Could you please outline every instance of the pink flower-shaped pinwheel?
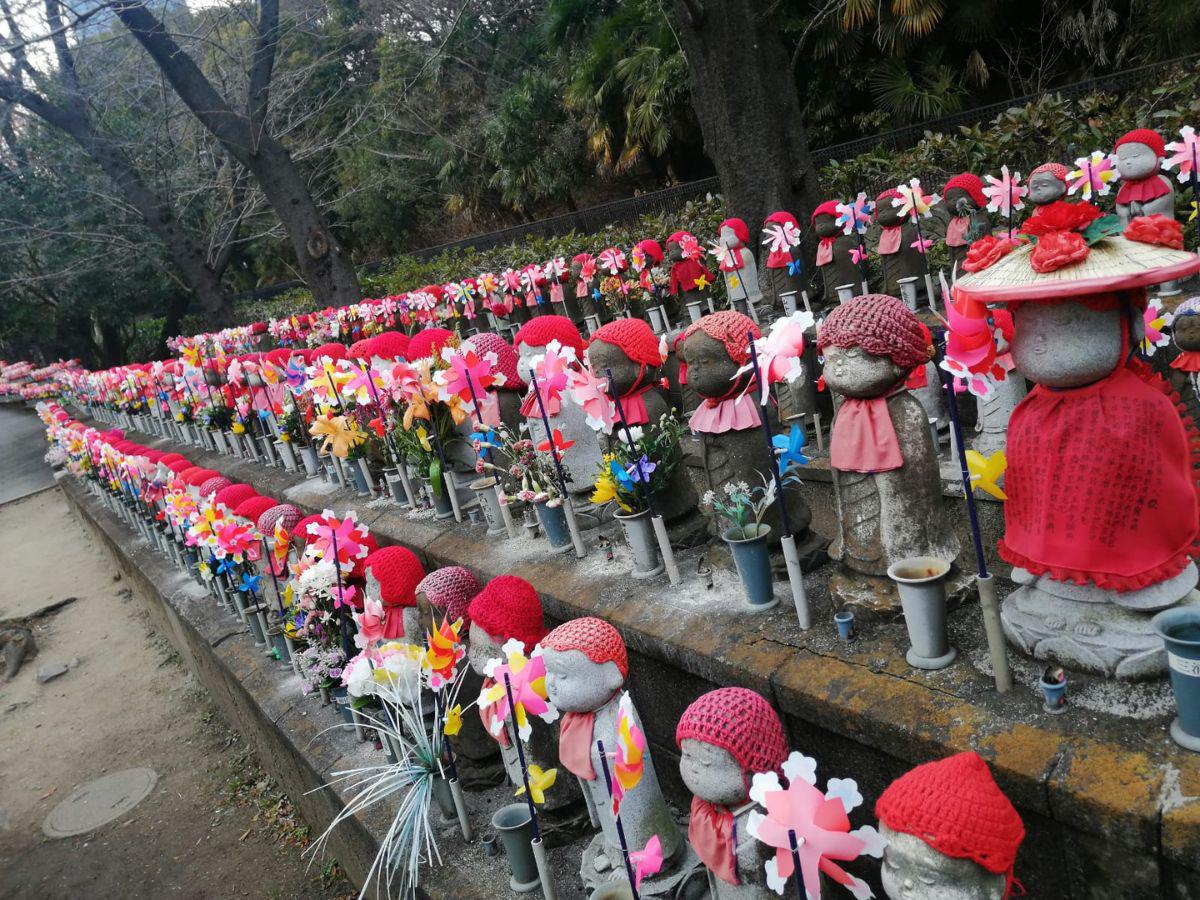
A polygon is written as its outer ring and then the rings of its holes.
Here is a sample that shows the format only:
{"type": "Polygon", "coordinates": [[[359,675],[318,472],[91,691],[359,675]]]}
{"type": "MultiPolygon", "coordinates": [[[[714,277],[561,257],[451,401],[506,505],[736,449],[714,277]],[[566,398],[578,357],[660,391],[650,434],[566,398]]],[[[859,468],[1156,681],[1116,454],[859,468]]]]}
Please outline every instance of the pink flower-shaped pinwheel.
{"type": "Polygon", "coordinates": [[[1142,343],[1143,352],[1148,356],[1153,355],[1159,347],[1166,346],[1171,340],[1165,331],[1173,321],[1173,314],[1164,311],[1161,300],[1157,297],[1152,297],[1148,302],[1144,314],[1144,337],[1142,343]]]}
{"type": "MultiPolygon", "coordinates": [[[[783,381],[792,381],[802,376],[804,371],[801,359],[804,347],[804,332],[815,323],[812,314],[806,311],[796,311],[789,316],[775,320],[766,334],[754,342],[760,372],[762,376],[760,385],[761,403],[766,402],[770,386],[783,381]]],[[[753,370],[755,362],[751,358],[734,374],[734,380],[753,370]]]]}
{"type": "Polygon", "coordinates": [[[357,632],[354,636],[355,646],[362,650],[366,650],[384,639],[384,613],[382,603],[368,596],[364,601],[364,607],[362,612],[351,612],[352,618],[357,628],[357,632]]]}
{"type": "Polygon", "coordinates": [[[468,340],[458,348],[443,347],[440,354],[450,368],[437,371],[434,376],[441,389],[441,399],[446,400],[458,396],[468,408],[473,408],[472,397],[481,397],[488,388],[503,385],[506,377],[494,369],[497,359],[495,352],[479,354],[468,340]]]}
{"type": "Polygon", "coordinates": [[[521,290],[521,276],[519,272],[510,267],[505,269],[501,275],[504,285],[505,290],[512,292],[517,292],[521,290]]]}
{"type": "Polygon", "coordinates": [[[987,210],[1009,217],[1014,210],[1020,210],[1024,208],[1023,198],[1028,194],[1028,188],[1022,184],[1020,171],[1010,174],[1007,164],[1001,166],[1001,176],[997,178],[989,174],[983,177],[989,183],[983,187],[983,194],[988,197],[987,210]]]}
{"type": "Polygon", "coordinates": [[[697,239],[693,235],[685,234],[679,239],[679,246],[682,254],[685,258],[693,260],[700,260],[703,255],[703,251],[697,239]]]}
{"type": "Polygon", "coordinates": [[[647,842],[643,850],[629,852],[629,858],[634,867],[635,875],[635,889],[640,890],[644,877],[656,875],[661,869],[663,864],[663,853],[660,839],[656,833],[647,842]]]}
{"type": "Polygon", "coordinates": [[[920,253],[925,254],[932,245],[934,241],[931,239],[919,237],[913,241],[910,246],[917,250],[920,253]]]}
{"type": "Polygon", "coordinates": [[[878,857],[882,855],[884,842],[874,827],[868,825],[851,832],[848,813],[862,803],[863,799],[852,779],[830,779],[824,794],[816,788],[815,761],[793,752],[782,767],[789,784],[784,789],[776,773],[755,773],[749,798],[767,810],[766,816],[756,810],[749,815],[747,830],[751,836],[775,849],[775,857],[765,863],[768,885],[782,896],[788,880],[795,872],[792,844],[794,838],[801,869],[799,876],[810,900],[821,900],[820,873],[847,888],[857,900],[865,900],[874,896],[866,882],[848,873],[833,861],[852,861],[863,853],[878,857]]]}
{"type": "Polygon", "coordinates": [[[767,246],[770,253],[785,253],[800,243],[801,234],[799,228],[791,222],[778,223],[774,222],[764,226],[762,243],[767,246]]]}
{"type": "Polygon", "coordinates": [[[839,202],[835,208],[838,214],[834,224],[841,227],[844,234],[849,235],[853,233],[863,234],[872,222],[875,209],[875,204],[870,200],[865,192],[860,192],[852,203],[839,202]]]}
{"type": "Polygon", "coordinates": [[[239,562],[246,558],[248,551],[257,546],[257,538],[252,527],[248,525],[230,523],[221,526],[214,531],[213,553],[220,559],[229,558],[239,562]]]}
{"type": "Polygon", "coordinates": [[[331,559],[334,546],[336,543],[338,564],[344,574],[353,570],[355,561],[364,558],[369,552],[369,548],[364,542],[368,534],[367,527],[356,522],[354,511],[349,511],[345,519],[338,521],[331,510],[324,510],[320,521],[309,524],[307,528],[309,534],[312,538],[306,548],[306,555],[322,559],[331,559]]]}
{"type": "Polygon", "coordinates": [[[928,218],[932,213],[932,207],[941,200],[937,194],[925,195],[921,186],[919,179],[913,178],[907,184],[903,183],[897,186],[895,190],[900,196],[892,199],[893,206],[897,208],[901,216],[915,219],[919,216],[928,218]]]}
{"type": "Polygon", "coordinates": [[[543,272],[544,276],[548,281],[561,283],[565,279],[567,271],[566,263],[564,257],[556,257],[547,261],[543,267],[543,272]]]}
{"type": "Polygon", "coordinates": [[[1169,155],[1164,159],[1162,165],[1164,169],[1173,169],[1178,168],[1177,180],[1184,185],[1190,181],[1194,174],[1200,178],[1200,137],[1191,126],[1183,126],[1180,130],[1181,140],[1170,142],[1164,147],[1169,155]]]}
{"type": "Polygon", "coordinates": [[[480,693],[478,704],[482,710],[491,706],[493,713],[490,726],[493,736],[498,735],[511,711],[517,733],[521,740],[527,741],[533,732],[528,715],[536,715],[548,724],[558,719],[558,711],[548,699],[545,683],[546,671],[540,647],[536,647],[528,658],[524,655],[524,643],[514,638],[502,645],[506,660],[496,659],[489,660],[484,673],[495,682],[480,693]],[[508,699],[509,688],[513,699],[513,707],[510,711],[508,699]],[[506,688],[505,675],[509,678],[506,688]]]}
{"type": "Polygon", "coordinates": [[[611,275],[616,275],[625,270],[626,266],[626,258],[624,253],[619,248],[613,247],[608,247],[599,254],[599,263],[601,267],[611,275]]]}
{"type": "Polygon", "coordinates": [[[607,393],[605,381],[594,374],[589,367],[583,366],[577,369],[570,370],[568,377],[570,394],[573,401],[583,409],[586,415],[588,425],[597,431],[601,431],[611,435],[616,417],[615,405],[607,393]]]}
{"type": "Polygon", "coordinates": [[[852,263],[859,264],[869,256],[866,250],[858,247],[850,247],[850,254],[852,263]]]}
{"type": "Polygon", "coordinates": [[[1107,195],[1111,189],[1111,184],[1120,177],[1115,164],[1115,157],[1097,149],[1086,157],[1078,158],[1075,162],[1077,168],[1068,173],[1068,194],[1075,195],[1086,201],[1091,201],[1094,197],[1107,195]]]}
{"type": "Polygon", "coordinates": [[[575,348],[562,346],[556,339],[546,344],[545,353],[534,357],[530,361],[530,366],[548,416],[555,416],[561,411],[561,393],[567,387],[569,372],[576,359],[575,348]]]}

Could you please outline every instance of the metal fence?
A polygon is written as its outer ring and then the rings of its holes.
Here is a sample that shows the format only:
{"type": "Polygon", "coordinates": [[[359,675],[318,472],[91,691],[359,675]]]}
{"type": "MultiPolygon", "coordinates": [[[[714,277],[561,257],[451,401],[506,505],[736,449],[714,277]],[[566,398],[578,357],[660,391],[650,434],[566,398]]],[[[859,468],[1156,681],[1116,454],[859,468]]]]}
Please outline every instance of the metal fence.
{"type": "MultiPolygon", "coordinates": [[[[1164,73],[1176,67],[1200,62],[1200,53],[1049,89],[1039,94],[1029,94],[960,112],[949,116],[814,150],[810,156],[817,169],[834,160],[846,160],[875,149],[901,150],[914,146],[929,132],[944,132],[991,121],[1011,108],[1025,105],[1047,95],[1057,95],[1068,99],[1096,93],[1127,93],[1141,87],[1159,84],[1164,73]]],[[[555,216],[404,253],[417,259],[428,259],[450,250],[470,248],[483,250],[516,242],[531,237],[549,237],[573,232],[590,233],[612,224],[631,222],[647,214],[666,212],[720,190],[719,178],[711,177],[555,216]]],[[[301,280],[262,287],[235,297],[235,303],[267,299],[303,285],[301,280]]],[[[391,263],[390,258],[359,265],[359,271],[373,275],[391,263]]]]}

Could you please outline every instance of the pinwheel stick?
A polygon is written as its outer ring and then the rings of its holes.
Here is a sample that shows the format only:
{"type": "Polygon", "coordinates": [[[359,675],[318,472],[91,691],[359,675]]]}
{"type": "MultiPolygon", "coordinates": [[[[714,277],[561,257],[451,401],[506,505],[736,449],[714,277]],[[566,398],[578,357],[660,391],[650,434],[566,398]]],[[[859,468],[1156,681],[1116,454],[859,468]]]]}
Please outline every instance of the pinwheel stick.
{"type": "Polygon", "coordinates": [[[264,555],[263,559],[270,574],[277,600],[279,611],[281,618],[285,615],[281,592],[274,568],[274,562],[272,556],[272,552],[267,543],[265,535],[261,539],[264,555]]]}
{"type": "Polygon", "coordinates": [[[586,555],[586,551],[567,488],[567,482],[549,418],[537,381],[537,375],[531,372],[531,382],[555,466],[561,492],[563,506],[576,557],[582,560],[586,555]]]}
{"type": "Polygon", "coordinates": [[[867,261],[867,251],[865,245],[862,231],[857,231],[859,247],[859,264],[862,281],[862,290],[864,295],[869,293],[869,286],[866,259],[867,261]]]}
{"type": "Polygon", "coordinates": [[[443,708],[439,692],[434,694],[435,714],[434,718],[435,726],[440,732],[440,742],[445,751],[447,775],[447,781],[450,787],[453,801],[464,840],[469,841],[473,840],[473,830],[467,813],[461,785],[459,779],[453,748],[444,730],[443,708]]]}
{"type": "Polygon", "coordinates": [[[431,434],[437,455],[441,464],[440,476],[448,493],[455,521],[461,523],[463,519],[462,513],[453,479],[449,471],[440,436],[431,412],[429,421],[431,434]]]}
{"type": "MultiPolygon", "coordinates": [[[[948,409],[960,471],[977,565],[977,584],[986,637],[998,694],[1011,690],[1012,679],[1000,617],[994,578],[987,568],[974,494],[958,412],[953,376],[938,364],[938,370],[946,396],[948,409]]],[[[943,356],[945,351],[945,332],[939,336],[938,345],[943,356]]]]}
{"type": "Polygon", "coordinates": [[[794,829],[788,829],[788,833],[789,845],[792,858],[794,870],[793,875],[799,900],[807,900],[807,894],[803,882],[803,876],[797,838],[794,829]]]}
{"type": "MultiPolygon", "coordinates": [[[[618,809],[614,808],[614,820],[619,840],[630,888],[633,896],[633,900],[640,900],[636,885],[636,876],[631,859],[626,837],[618,809]]],[[[613,798],[613,783],[606,751],[603,740],[597,739],[596,744],[610,798],[613,798]]]]}
{"type": "Polygon", "coordinates": [[[1197,168],[1200,167],[1200,159],[1198,159],[1197,144],[1194,140],[1191,146],[1192,161],[1191,184],[1193,193],[1195,208],[1193,215],[1197,223],[1197,230],[1198,242],[1200,242],[1200,173],[1197,168]]]}
{"type": "MultiPolygon", "coordinates": [[[[664,521],[655,509],[648,479],[644,479],[640,466],[635,466],[636,481],[642,488],[643,497],[650,514],[651,519],[670,584],[675,585],[680,583],[680,577],[664,521]]],[[[620,425],[625,430],[626,440],[632,452],[635,446],[630,428],[624,414],[620,399],[613,387],[613,375],[610,367],[606,367],[607,383],[607,390],[613,401],[620,425]]]]}
{"type": "MultiPolygon", "coordinates": [[[[811,627],[811,614],[803,581],[803,575],[787,508],[783,482],[775,449],[769,420],[767,403],[763,402],[760,407],[760,419],[767,447],[772,473],[776,488],[776,502],[779,509],[782,532],[781,543],[787,569],[789,582],[800,628],[805,631],[811,627]]],[[[753,333],[748,331],[748,341],[756,386],[765,386],[766,382],[760,368],[753,333]]]]}
{"type": "Polygon", "coordinates": [[[556,892],[553,879],[553,874],[549,867],[540,830],[536,807],[529,781],[528,770],[522,741],[518,732],[514,698],[509,675],[506,671],[503,676],[508,703],[509,720],[511,724],[513,741],[518,753],[518,758],[527,802],[531,818],[532,834],[531,845],[537,866],[545,900],[556,900],[556,892]]]}
{"type": "MultiPolygon", "coordinates": [[[[369,368],[364,362],[360,361],[360,366],[367,381],[373,402],[379,412],[381,422],[383,422],[386,412],[381,402],[369,368]]],[[[384,444],[391,462],[399,469],[400,465],[392,443],[390,430],[384,425],[384,444]]]]}
{"type": "Polygon", "coordinates": [[[205,359],[200,349],[198,344],[196,350],[197,358],[202,382],[204,383],[211,406],[215,407],[216,403],[211,386],[208,382],[205,372],[205,359]]]}

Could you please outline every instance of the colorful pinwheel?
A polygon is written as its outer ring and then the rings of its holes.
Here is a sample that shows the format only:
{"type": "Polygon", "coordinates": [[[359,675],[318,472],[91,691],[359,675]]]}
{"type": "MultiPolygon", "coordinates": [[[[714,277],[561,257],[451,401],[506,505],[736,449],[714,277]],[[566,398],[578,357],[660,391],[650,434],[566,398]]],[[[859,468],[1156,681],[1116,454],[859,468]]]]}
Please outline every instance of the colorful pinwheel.
{"type": "MultiPolygon", "coordinates": [[[[760,403],[766,403],[771,385],[781,382],[791,382],[804,375],[802,360],[805,331],[814,325],[814,316],[806,311],[796,311],[789,316],[776,319],[766,334],[754,342],[761,379],[760,390],[760,403]]],[[[754,366],[752,358],[734,373],[734,380],[753,371],[754,366]]]]}
{"type": "Polygon", "coordinates": [[[468,340],[458,348],[444,347],[441,351],[442,359],[449,364],[449,368],[439,370],[433,374],[434,381],[440,386],[439,399],[447,401],[455,397],[474,410],[473,398],[481,398],[487,389],[505,384],[505,376],[494,369],[497,358],[494,352],[479,354],[468,340]]]}
{"type": "Polygon", "coordinates": [[[920,180],[912,177],[907,184],[902,183],[894,189],[901,195],[892,199],[892,204],[899,212],[901,216],[916,219],[920,216],[927,218],[932,214],[932,207],[942,199],[936,194],[925,195],[921,187],[920,180]]]}
{"type": "Polygon", "coordinates": [[[807,465],[810,460],[803,452],[806,442],[806,435],[803,429],[798,423],[794,423],[788,435],[777,434],[773,436],[772,443],[778,457],[780,471],[783,472],[793,465],[800,466],[807,465]]]}
{"type": "Polygon", "coordinates": [[[1115,165],[1115,157],[1096,149],[1088,157],[1082,157],[1075,160],[1076,169],[1068,173],[1068,194],[1077,195],[1087,202],[1095,197],[1108,195],[1112,183],[1120,177],[1115,165]]]}
{"type": "Polygon", "coordinates": [[[338,520],[331,510],[323,510],[320,521],[311,523],[307,527],[307,531],[310,536],[305,552],[306,556],[332,561],[333,548],[336,544],[338,565],[343,573],[353,572],[355,562],[368,555],[369,548],[365,541],[369,533],[368,528],[356,521],[356,513],[351,509],[343,520],[338,520]]]}
{"type": "Polygon", "coordinates": [[[1010,173],[1007,165],[1002,165],[999,179],[989,174],[983,176],[987,184],[983,188],[984,195],[988,198],[987,210],[1011,217],[1013,211],[1024,209],[1023,199],[1028,193],[1028,188],[1021,183],[1021,172],[1010,173]]]}
{"type": "Polygon", "coordinates": [[[460,632],[463,627],[462,618],[452,624],[444,618],[440,626],[427,634],[427,648],[421,662],[428,675],[429,687],[435,692],[454,682],[457,674],[457,665],[464,657],[466,652],[460,637],[460,632]]]}
{"type": "Polygon", "coordinates": [[[583,409],[586,415],[587,424],[595,430],[611,435],[616,418],[615,405],[608,395],[606,389],[606,382],[595,375],[588,366],[584,366],[570,371],[568,376],[570,393],[573,401],[583,409]]]}
{"type": "Polygon", "coordinates": [[[637,723],[630,696],[626,690],[622,696],[618,705],[617,728],[612,789],[613,815],[618,815],[624,794],[635,787],[642,779],[644,772],[644,758],[646,746],[645,735],[637,723]]]}
{"type": "Polygon", "coordinates": [[[799,245],[801,238],[801,233],[798,227],[792,222],[773,222],[764,226],[762,244],[768,247],[769,253],[785,253],[790,252],[791,248],[799,245]]]}
{"type": "Polygon", "coordinates": [[[656,833],[647,842],[643,850],[629,852],[630,863],[634,866],[635,878],[635,889],[639,891],[645,877],[655,875],[661,870],[663,863],[663,853],[660,839],[656,833]]]}
{"type": "Polygon", "coordinates": [[[598,258],[600,267],[606,271],[611,275],[617,275],[626,269],[626,258],[624,253],[619,248],[613,247],[608,247],[600,253],[598,258]]]}
{"type": "Polygon", "coordinates": [[[557,340],[552,340],[546,346],[544,353],[531,358],[529,364],[535,378],[548,416],[555,416],[561,411],[561,395],[563,390],[567,388],[571,368],[576,360],[575,348],[562,346],[557,340]]]}
{"type": "Polygon", "coordinates": [[[481,709],[493,708],[490,729],[493,736],[500,734],[505,720],[512,715],[519,738],[526,742],[533,732],[528,716],[533,714],[549,724],[557,720],[559,712],[548,699],[545,683],[546,671],[540,647],[536,647],[529,657],[525,656],[523,642],[511,638],[502,648],[506,660],[492,659],[487,663],[485,674],[495,682],[480,693],[478,704],[481,709]],[[510,688],[514,707],[510,710],[508,693],[510,688]],[[509,684],[507,689],[504,681],[507,674],[509,684]]]}
{"type": "Polygon", "coordinates": [[[1156,296],[1150,298],[1143,313],[1144,319],[1144,335],[1141,345],[1143,353],[1147,356],[1152,356],[1158,348],[1165,346],[1170,342],[1170,337],[1165,330],[1170,327],[1174,318],[1173,314],[1164,310],[1161,299],[1156,296]]]}
{"type": "Polygon", "coordinates": [[[1169,155],[1163,160],[1162,166],[1166,169],[1178,169],[1177,179],[1181,184],[1185,184],[1192,180],[1193,176],[1200,177],[1200,137],[1196,133],[1192,126],[1183,126],[1180,130],[1181,140],[1169,142],[1165,148],[1169,155]]]}
{"type": "Polygon", "coordinates": [[[839,202],[836,207],[837,215],[835,222],[842,230],[844,234],[849,235],[855,233],[862,235],[872,223],[876,204],[867,197],[866,192],[859,192],[855,200],[850,203],[839,202]]]}
{"type": "MultiPolygon", "coordinates": [[[[554,785],[557,775],[557,769],[553,768],[545,771],[538,765],[530,764],[527,770],[527,778],[530,796],[534,803],[540,805],[545,803],[545,792],[554,785]]],[[[519,797],[525,795],[525,788],[523,784],[516,790],[515,795],[519,797]]]]}

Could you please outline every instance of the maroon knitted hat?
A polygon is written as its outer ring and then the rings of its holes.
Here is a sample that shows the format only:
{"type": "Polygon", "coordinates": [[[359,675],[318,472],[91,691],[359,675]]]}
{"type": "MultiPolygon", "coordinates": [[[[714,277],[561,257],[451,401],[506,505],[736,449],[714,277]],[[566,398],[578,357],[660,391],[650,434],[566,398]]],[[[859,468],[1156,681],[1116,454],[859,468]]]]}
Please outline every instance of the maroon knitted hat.
{"type": "Polygon", "coordinates": [[[836,307],[820,327],[817,339],[817,350],[822,351],[830,345],[845,349],[860,346],[873,356],[886,356],[903,369],[910,370],[929,361],[929,348],[919,321],[900,299],[884,294],[859,295],[836,307]]]}
{"type": "Polygon", "coordinates": [[[417,585],[426,576],[423,567],[415,554],[403,547],[394,545],[379,549],[367,555],[364,564],[365,571],[371,574],[380,583],[382,603],[386,606],[416,606],[415,592],[417,585]]]}
{"type": "Polygon", "coordinates": [[[542,315],[534,318],[522,325],[515,335],[514,342],[517,346],[544,347],[554,340],[558,340],[561,345],[573,347],[576,351],[577,358],[581,358],[588,345],[571,319],[565,316],[553,315],[542,315]]]}
{"type": "Polygon", "coordinates": [[[620,349],[632,360],[644,366],[659,367],[663,362],[660,351],[659,340],[647,322],[639,318],[621,318],[604,325],[593,334],[592,340],[607,343],[620,349]]]}
{"type": "Polygon", "coordinates": [[[205,497],[209,496],[230,486],[233,482],[228,478],[223,476],[218,475],[205,479],[199,486],[200,494],[205,497]]]}
{"type": "Polygon", "coordinates": [[[983,191],[983,182],[977,175],[970,173],[961,173],[949,178],[944,187],[943,196],[953,188],[957,188],[965,191],[977,206],[982,207],[987,205],[987,198],[983,191]]]}
{"type": "Polygon", "coordinates": [[[702,317],[687,328],[676,342],[676,346],[681,345],[698,330],[724,345],[729,358],[740,365],[744,365],[750,358],[748,335],[753,334],[755,341],[761,337],[761,329],[747,315],[733,310],[724,310],[719,312],[702,317]]]}
{"type": "Polygon", "coordinates": [[[502,575],[493,579],[471,600],[468,611],[471,621],[491,637],[502,643],[513,637],[523,642],[527,653],[546,635],[540,599],[534,588],[526,581],[514,575],[502,575]]]}
{"type": "Polygon", "coordinates": [[[628,665],[627,652],[623,639],[612,625],[596,617],[585,617],[571,620],[552,630],[542,641],[543,648],[563,652],[576,649],[581,652],[592,662],[598,664],[609,662],[615,663],[623,678],[628,676],[628,665]]]}
{"type": "Polygon", "coordinates": [[[498,335],[490,332],[486,332],[470,336],[469,341],[480,355],[488,353],[495,353],[497,359],[494,369],[505,376],[505,389],[524,390],[526,386],[524,381],[520,377],[517,370],[518,356],[515,350],[505,339],[498,335]]]}
{"type": "Polygon", "coordinates": [[[278,504],[273,498],[262,496],[253,496],[239,504],[234,510],[234,515],[247,520],[256,526],[259,519],[266,511],[278,504]]]}
{"type": "Polygon", "coordinates": [[[416,587],[416,593],[424,593],[433,608],[440,611],[452,623],[462,617],[466,630],[470,625],[469,606],[472,598],[479,593],[480,587],[474,574],[468,569],[458,566],[451,566],[434,570],[424,577],[416,587]]]}
{"type": "Polygon", "coordinates": [[[726,687],[703,694],[686,708],[677,726],[676,741],[681,748],[684,739],[698,740],[725,749],[738,761],[747,777],[752,774],[778,771],[788,756],[788,746],[781,722],[776,712],[764,698],[754,691],[739,687],[726,687]]]}
{"type": "Polygon", "coordinates": [[[217,492],[215,498],[216,502],[232,510],[236,509],[241,503],[250,498],[257,495],[256,491],[251,485],[238,483],[228,486],[217,492]]]}
{"type": "Polygon", "coordinates": [[[409,341],[408,348],[408,359],[417,360],[435,356],[453,335],[455,333],[443,328],[427,328],[413,335],[409,341]]]}
{"type": "Polygon", "coordinates": [[[302,511],[292,504],[276,504],[261,514],[256,524],[259,531],[266,535],[273,535],[277,524],[281,525],[289,536],[302,517],[302,511]]]}

